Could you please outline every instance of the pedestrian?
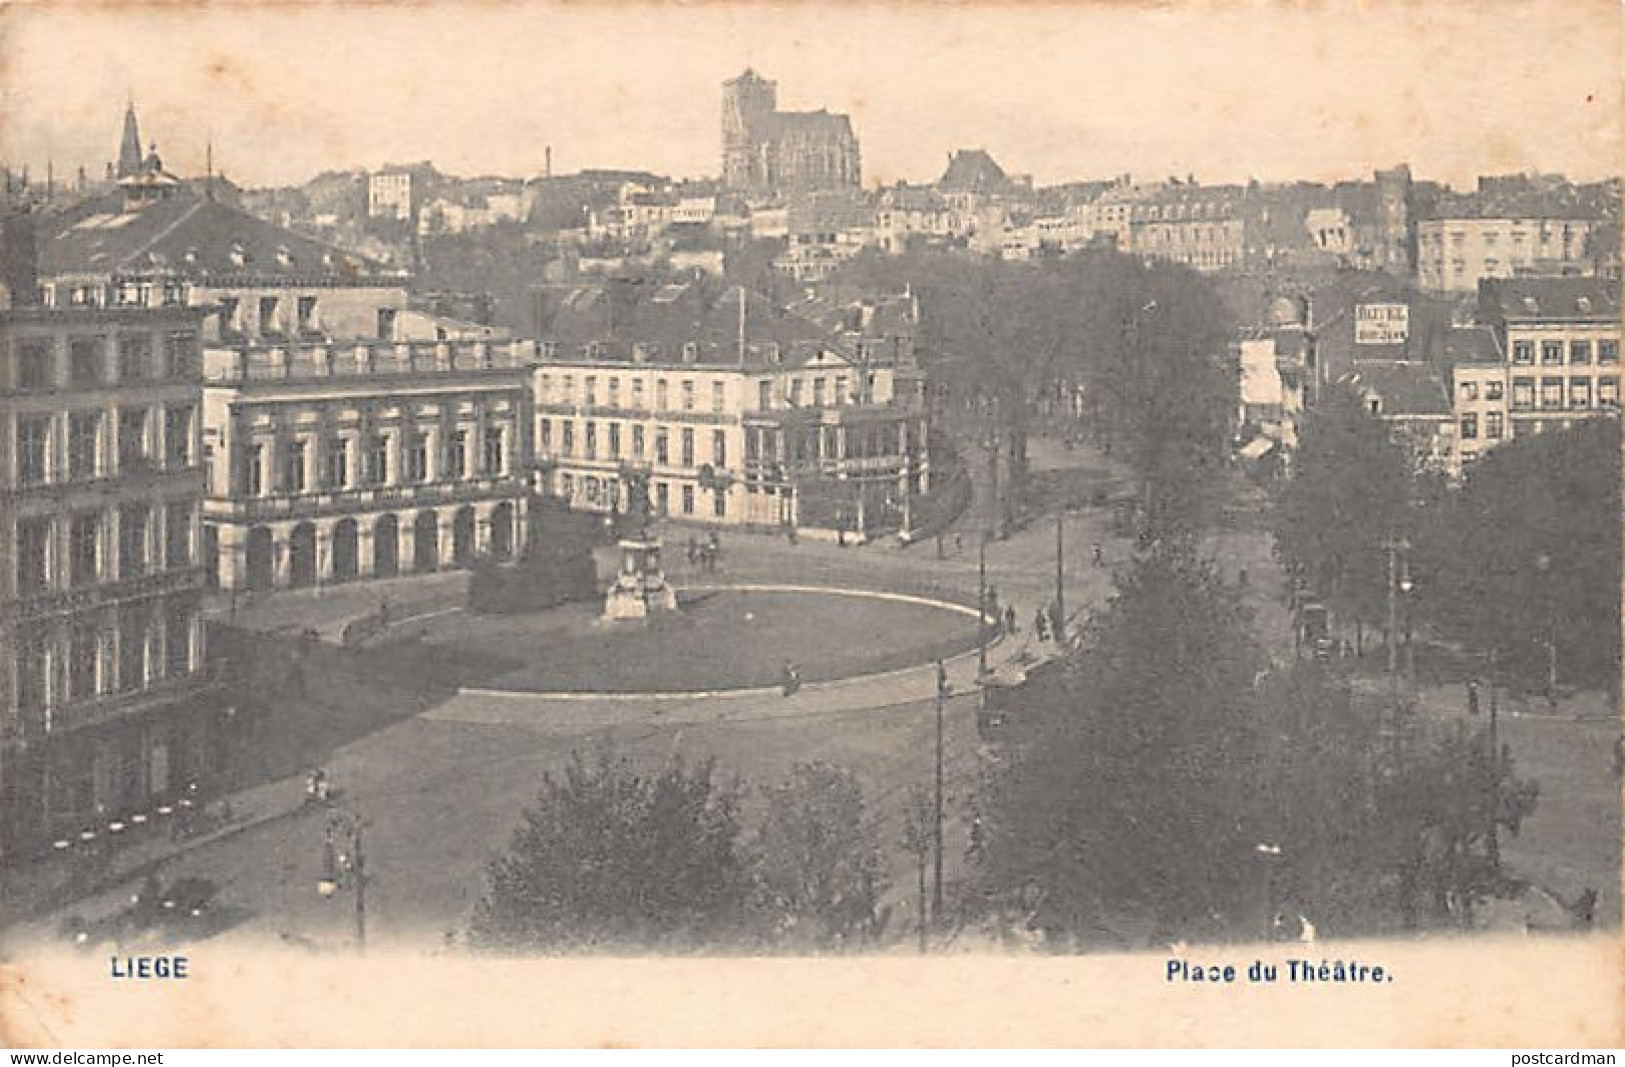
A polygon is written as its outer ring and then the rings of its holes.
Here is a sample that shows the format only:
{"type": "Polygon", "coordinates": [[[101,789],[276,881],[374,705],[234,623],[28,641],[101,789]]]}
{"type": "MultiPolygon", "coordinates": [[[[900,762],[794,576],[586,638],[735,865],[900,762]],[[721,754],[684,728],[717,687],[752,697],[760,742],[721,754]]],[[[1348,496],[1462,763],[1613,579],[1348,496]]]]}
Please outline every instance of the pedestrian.
{"type": "Polygon", "coordinates": [[[1098,543],[1094,543],[1092,547],[1092,560],[1093,566],[1098,567],[1103,566],[1103,553],[1102,546],[1098,543]]]}
{"type": "Polygon", "coordinates": [[[698,544],[694,536],[690,535],[687,540],[686,547],[687,557],[688,563],[692,566],[696,565],[699,560],[699,551],[698,544]]]}
{"type": "Polygon", "coordinates": [[[963,551],[963,544],[961,534],[955,532],[953,540],[955,557],[961,555],[963,551]]]}
{"type": "Polygon", "coordinates": [[[1044,642],[1049,639],[1047,619],[1043,608],[1035,609],[1033,622],[1033,626],[1036,637],[1039,642],[1044,642]]]}
{"type": "Polygon", "coordinates": [[[1017,633],[1017,621],[1016,612],[1012,604],[1006,607],[1004,614],[1004,623],[1005,629],[1008,634],[1013,635],[1017,633]]]}
{"type": "Polygon", "coordinates": [[[1476,716],[1480,713],[1479,685],[1476,679],[1468,680],[1466,687],[1467,695],[1467,709],[1469,715],[1476,716]]]}
{"type": "Polygon", "coordinates": [[[1238,586],[1245,587],[1248,585],[1249,577],[1247,568],[1241,567],[1238,572],[1238,586]]]}
{"type": "Polygon", "coordinates": [[[935,663],[936,671],[936,677],[937,693],[944,696],[948,693],[950,688],[947,673],[944,662],[940,659],[935,663]]]}
{"type": "Polygon", "coordinates": [[[942,533],[938,532],[935,536],[936,557],[939,561],[945,558],[945,552],[944,539],[942,533]]]}
{"type": "Polygon", "coordinates": [[[386,597],[380,598],[378,613],[379,624],[380,628],[387,628],[389,624],[389,603],[386,597]]]}

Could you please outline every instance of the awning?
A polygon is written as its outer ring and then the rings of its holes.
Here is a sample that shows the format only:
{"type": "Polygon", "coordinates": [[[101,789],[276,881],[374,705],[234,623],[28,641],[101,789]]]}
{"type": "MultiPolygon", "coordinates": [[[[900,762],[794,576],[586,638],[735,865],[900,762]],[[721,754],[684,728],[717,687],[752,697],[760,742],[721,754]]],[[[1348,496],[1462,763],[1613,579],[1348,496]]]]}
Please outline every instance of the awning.
{"type": "Polygon", "coordinates": [[[1250,441],[1238,450],[1238,454],[1243,458],[1250,461],[1257,460],[1278,446],[1276,441],[1263,437],[1258,437],[1250,441]]]}

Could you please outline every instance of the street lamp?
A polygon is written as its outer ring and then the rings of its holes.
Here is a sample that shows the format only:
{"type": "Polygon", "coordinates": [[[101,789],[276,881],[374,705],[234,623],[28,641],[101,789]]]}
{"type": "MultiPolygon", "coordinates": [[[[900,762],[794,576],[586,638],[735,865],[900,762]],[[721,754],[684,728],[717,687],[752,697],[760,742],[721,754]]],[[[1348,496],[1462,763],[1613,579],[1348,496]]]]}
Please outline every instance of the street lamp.
{"type": "Polygon", "coordinates": [[[1557,670],[1555,639],[1555,627],[1553,616],[1552,597],[1550,593],[1549,577],[1552,561],[1549,554],[1542,552],[1536,557],[1535,564],[1541,576],[1541,598],[1544,608],[1545,639],[1547,655],[1546,697],[1550,709],[1556,710],[1557,670]]]}
{"type": "Polygon", "coordinates": [[[347,881],[354,892],[354,921],[357,950],[364,950],[366,942],[366,887],[365,856],[363,846],[363,822],[352,813],[340,810],[333,813],[325,829],[323,851],[323,869],[317,883],[317,894],[326,900],[334,897],[347,881]]]}
{"type": "Polygon", "coordinates": [[[1275,932],[1274,869],[1282,853],[1282,848],[1276,844],[1262,842],[1255,845],[1255,852],[1260,858],[1263,869],[1263,882],[1265,909],[1263,933],[1266,940],[1272,938],[1275,932]]]}

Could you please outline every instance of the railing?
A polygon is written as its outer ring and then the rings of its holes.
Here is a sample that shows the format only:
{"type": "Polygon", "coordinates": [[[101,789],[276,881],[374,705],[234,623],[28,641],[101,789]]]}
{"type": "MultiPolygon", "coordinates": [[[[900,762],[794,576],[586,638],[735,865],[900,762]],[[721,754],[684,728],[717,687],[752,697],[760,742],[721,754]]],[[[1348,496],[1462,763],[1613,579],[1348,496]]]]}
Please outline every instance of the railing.
{"type": "Polygon", "coordinates": [[[534,347],[523,341],[473,342],[383,342],[342,345],[230,345],[231,360],[206,372],[205,383],[222,384],[439,373],[528,370],[534,361],[534,347]]]}
{"type": "Polygon", "coordinates": [[[116,466],[111,470],[90,474],[75,474],[71,472],[58,471],[55,477],[18,484],[0,484],[0,499],[52,492],[62,492],[77,489],[105,489],[125,484],[138,479],[169,478],[202,477],[203,469],[201,463],[191,463],[178,467],[168,466],[147,461],[132,469],[121,469],[116,466]]]}
{"type": "Polygon", "coordinates": [[[518,474],[453,482],[432,482],[325,490],[296,496],[276,496],[209,500],[206,510],[210,515],[256,520],[265,520],[313,515],[328,511],[356,510],[373,507],[390,508],[483,499],[520,491],[525,484],[518,474]]]}
{"type": "Polygon", "coordinates": [[[19,595],[15,601],[17,613],[26,616],[49,614],[87,609],[111,602],[200,589],[203,583],[203,568],[199,565],[191,565],[164,569],[134,577],[91,582],[65,589],[33,591],[19,595]]]}
{"type": "Polygon", "coordinates": [[[24,720],[23,734],[25,739],[34,739],[78,731],[117,719],[141,714],[162,706],[199,695],[221,683],[219,673],[212,664],[182,675],[157,679],[143,689],[110,692],[87,697],[73,698],[53,704],[43,710],[29,713],[24,720]]]}

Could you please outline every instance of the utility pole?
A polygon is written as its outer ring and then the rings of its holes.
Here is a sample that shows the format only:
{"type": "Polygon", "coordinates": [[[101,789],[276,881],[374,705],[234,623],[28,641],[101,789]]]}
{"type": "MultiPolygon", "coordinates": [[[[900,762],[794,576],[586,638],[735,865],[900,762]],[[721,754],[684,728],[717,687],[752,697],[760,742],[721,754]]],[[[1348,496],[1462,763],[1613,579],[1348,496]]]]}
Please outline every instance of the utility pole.
{"type": "Polygon", "coordinates": [[[978,630],[978,662],[977,677],[982,689],[982,706],[985,706],[987,663],[987,626],[986,617],[987,599],[986,550],[987,534],[984,530],[978,544],[978,587],[977,608],[978,630]]]}
{"type": "Polygon", "coordinates": [[[1489,655],[1489,725],[1490,781],[1491,790],[1489,802],[1488,823],[1486,842],[1487,857],[1495,870],[1500,870],[1500,854],[1498,832],[1499,783],[1500,755],[1498,733],[1497,664],[1496,650],[1491,648],[1489,655]]]}
{"type": "Polygon", "coordinates": [[[1064,512],[1059,506],[1056,514],[1055,535],[1055,636],[1057,645],[1062,646],[1067,615],[1065,611],[1064,588],[1063,522],[1064,512]]]}
{"type": "Polygon", "coordinates": [[[944,715],[947,684],[945,671],[939,662],[935,706],[935,796],[933,830],[934,848],[934,875],[932,901],[932,916],[934,924],[940,928],[943,908],[944,816],[944,715]]]}
{"type": "Polygon", "coordinates": [[[366,876],[363,845],[363,829],[358,819],[354,828],[353,846],[354,854],[355,898],[354,918],[358,951],[364,951],[366,946],[366,876]]]}

